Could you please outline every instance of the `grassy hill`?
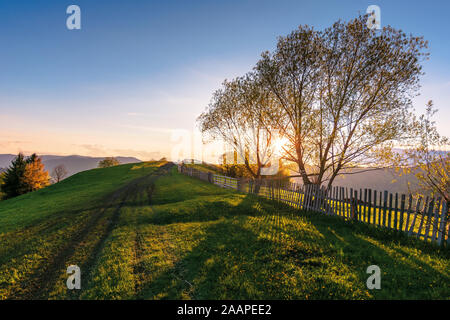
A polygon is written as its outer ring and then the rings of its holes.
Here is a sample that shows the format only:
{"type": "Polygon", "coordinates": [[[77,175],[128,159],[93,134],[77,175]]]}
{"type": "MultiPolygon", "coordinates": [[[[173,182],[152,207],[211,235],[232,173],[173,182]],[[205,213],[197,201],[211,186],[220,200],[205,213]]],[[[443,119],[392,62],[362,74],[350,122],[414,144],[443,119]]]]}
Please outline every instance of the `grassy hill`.
{"type": "MultiPolygon", "coordinates": [[[[99,162],[105,158],[103,157],[94,157],[74,155],[67,156],[47,155],[39,155],[41,158],[46,170],[51,174],[54,168],[60,165],[64,165],[67,171],[67,176],[70,176],[79,172],[88,170],[93,169],[97,167],[99,162]]],[[[10,166],[11,162],[17,155],[9,154],[0,154],[0,173],[3,168],[7,168],[10,166]]],[[[116,159],[122,164],[137,163],[142,161],[138,159],[133,157],[125,157],[117,156],[116,159]]]]}
{"type": "Polygon", "coordinates": [[[424,299],[450,298],[449,282],[450,254],[448,250],[359,223],[342,221],[338,218],[297,211],[256,197],[227,190],[178,174],[170,164],[162,162],[124,165],[82,172],[48,188],[0,203],[0,298],[7,299],[33,298],[54,299],[257,299],[389,299],[393,298],[424,299]],[[66,267],[72,264],[78,265],[82,272],[82,289],[70,291],[66,287],[66,267]],[[366,289],[367,266],[377,264],[382,270],[381,290],[366,289]]]}

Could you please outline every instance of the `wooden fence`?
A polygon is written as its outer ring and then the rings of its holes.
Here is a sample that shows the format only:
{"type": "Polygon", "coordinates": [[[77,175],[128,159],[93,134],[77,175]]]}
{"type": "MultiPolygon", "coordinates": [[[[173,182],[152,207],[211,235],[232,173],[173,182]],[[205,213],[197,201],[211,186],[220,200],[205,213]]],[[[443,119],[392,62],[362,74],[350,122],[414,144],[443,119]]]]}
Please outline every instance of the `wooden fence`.
{"type": "Polygon", "coordinates": [[[240,192],[255,194],[272,200],[282,202],[299,209],[337,216],[403,232],[411,236],[440,245],[450,245],[450,222],[447,203],[439,198],[424,197],[393,193],[381,192],[369,189],[355,189],[336,186],[328,189],[314,185],[302,185],[278,179],[267,179],[255,180],[244,178],[234,178],[202,171],[179,164],[178,170],[182,173],[217,185],[224,188],[234,189],[240,192]]]}

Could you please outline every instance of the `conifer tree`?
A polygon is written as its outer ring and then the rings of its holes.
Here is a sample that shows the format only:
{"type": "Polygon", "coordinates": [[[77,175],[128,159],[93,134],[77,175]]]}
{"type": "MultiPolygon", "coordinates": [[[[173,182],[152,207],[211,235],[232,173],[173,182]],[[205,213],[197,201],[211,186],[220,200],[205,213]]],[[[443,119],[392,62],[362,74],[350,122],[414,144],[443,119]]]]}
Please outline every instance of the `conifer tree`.
{"type": "Polygon", "coordinates": [[[17,157],[13,160],[10,166],[6,171],[4,175],[3,183],[1,187],[4,194],[5,199],[6,199],[18,196],[26,192],[26,186],[24,180],[24,176],[26,168],[27,162],[23,154],[19,153],[17,157]]]}
{"type": "Polygon", "coordinates": [[[1,190],[5,199],[11,198],[33,191],[37,190],[46,186],[49,184],[49,174],[45,170],[41,160],[36,154],[34,154],[27,158],[21,153],[12,161],[10,166],[3,175],[3,182],[1,186],[1,190]]]}

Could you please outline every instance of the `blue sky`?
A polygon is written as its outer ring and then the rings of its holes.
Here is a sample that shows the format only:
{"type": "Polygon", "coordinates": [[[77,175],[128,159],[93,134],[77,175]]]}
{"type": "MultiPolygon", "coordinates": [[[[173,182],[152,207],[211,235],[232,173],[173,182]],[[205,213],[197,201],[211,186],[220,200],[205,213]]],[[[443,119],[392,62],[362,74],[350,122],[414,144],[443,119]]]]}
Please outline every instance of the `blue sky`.
{"type": "Polygon", "coordinates": [[[136,156],[144,160],[165,155],[169,157],[179,141],[174,140],[174,130],[193,131],[196,118],[206,107],[213,91],[224,79],[242,75],[253,67],[262,51],[274,49],[278,36],[287,34],[301,24],[308,24],[323,29],[339,19],[348,20],[365,11],[368,5],[375,4],[381,7],[381,22],[415,35],[423,35],[430,43],[430,60],[424,64],[425,75],[422,80],[422,96],[415,100],[418,111],[422,111],[426,100],[433,99],[439,111],[436,121],[441,132],[450,137],[450,53],[448,17],[450,1],[336,1],[232,0],[152,1],[76,0],[68,1],[0,0],[0,153],[32,152],[60,154],[79,154],[97,156],[120,155],[136,156]],[[80,5],[82,18],[82,30],[66,30],[66,8],[72,4],[80,5]]]}

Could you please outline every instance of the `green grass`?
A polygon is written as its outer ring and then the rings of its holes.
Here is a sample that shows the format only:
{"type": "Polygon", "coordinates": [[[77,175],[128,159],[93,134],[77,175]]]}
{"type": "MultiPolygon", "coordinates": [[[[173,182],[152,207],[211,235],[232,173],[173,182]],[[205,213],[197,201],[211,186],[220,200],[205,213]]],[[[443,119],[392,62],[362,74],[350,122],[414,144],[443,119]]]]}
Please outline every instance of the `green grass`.
{"type": "Polygon", "coordinates": [[[82,173],[48,189],[0,204],[0,229],[2,244],[0,251],[0,298],[113,299],[392,299],[450,299],[450,251],[391,231],[333,217],[300,211],[250,195],[236,193],[180,174],[173,168],[167,174],[156,176],[159,163],[135,170],[130,165],[82,173]],[[65,288],[66,269],[69,264],[77,264],[82,269],[82,290],[73,292],[65,288]],[[366,289],[367,266],[377,264],[382,270],[381,290],[366,289]],[[23,213],[15,220],[14,208],[23,213]],[[92,185],[96,192],[86,192],[85,188],[92,185]],[[78,185],[83,180],[84,188],[78,185]],[[38,196],[45,191],[47,196],[38,196]]]}
{"type": "Polygon", "coordinates": [[[122,185],[140,176],[152,172],[159,163],[155,163],[139,165],[133,164],[124,165],[102,169],[95,169],[73,175],[69,178],[62,181],[47,188],[5,201],[0,201],[0,232],[2,233],[26,227],[35,224],[52,216],[53,214],[64,211],[70,211],[96,205],[96,202],[122,185]]]}
{"type": "Polygon", "coordinates": [[[216,166],[207,164],[183,164],[187,167],[192,168],[203,172],[212,173],[216,173],[214,174],[220,173],[220,166],[216,166]]]}
{"type": "MultiPolygon", "coordinates": [[[[385,212],[383,204],[379,205],[379,198],[376,207],[361,205],[356,205],[358,216],[357,220],[363,222],[371,224],[379,227],[398,230],[401,222],[401,215],[403,219],[402,231],[408,232],[412,228],[413,236],[423,240],[427,234],[427,241],[430,242],[434,234],[433,225],[436,219],[418,214],[414,220],[416,205],[415,201],[413,201],[409,217],[407,211],[408,202],[406,201],[403,213],[399,204],[397,212],[389,208],[389,203],[385,212]],[[426,234],[427,224],[429,230],[426,234]]],[[[279,198],[283,202],[295,208],[303,208],[305,194],[298,195],[297,192],[281,189],[274,189],[275,198],[279,198]]],[[[327,200],[327,204],[332,208],[333,215],[337,215],[347,219],[351,219],[351,203],[344,201],[327,200]]],[[[265,198],[271,198],[271,188],[262,186],[259,190],[258,195],[265,198]]],[[[237,189],[237,184],[234,180],[227,183],[237,189]]],[[[242,188],[248,192],[249,189],[248,184],[242,188]]],[[[423,212],[423,203],[421,203],[421,212],[423,212]]],[[[322,212],[326,212],[325,208],[321,208],[322,212]]],[[[439,227],[440,219],[437,224],[439,227]]]]}
{"type": "Polygon", "coordinates": [[[103,169],[96,169],[80,173],[47,188],[12,199],[0,201],[0,298],[22,298],[45,297],[50,289],[45,288],[41,289],[43,283],[49,283],[54,273],[59,272],[58,267],[66,268],[64,258],[81,263],[101,240],[101,235],[107,230],[107,224],[114,212],[119,199],[113,194],[135,179],[149,174],[157,169],[162,163],[154,163],[132,164],[103,169]]]}

